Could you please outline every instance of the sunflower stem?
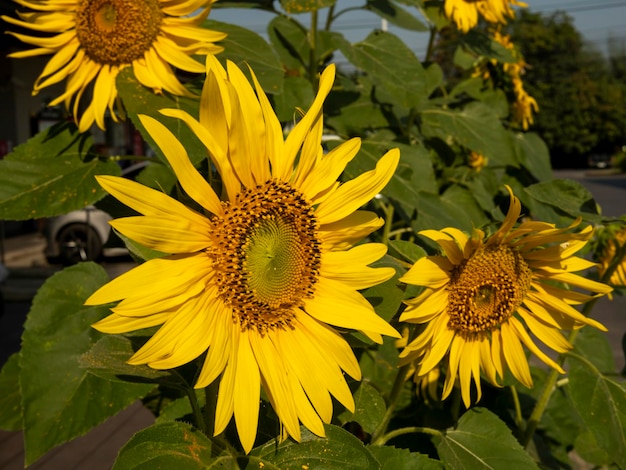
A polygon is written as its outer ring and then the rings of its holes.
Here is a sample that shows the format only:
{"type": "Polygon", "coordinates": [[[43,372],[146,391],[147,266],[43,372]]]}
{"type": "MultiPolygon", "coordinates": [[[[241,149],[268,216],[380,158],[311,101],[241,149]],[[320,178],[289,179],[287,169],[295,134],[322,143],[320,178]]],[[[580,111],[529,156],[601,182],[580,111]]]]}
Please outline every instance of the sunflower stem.
{"type": "Polygon", "coordinates": [[[372,440],[371,438],[372,445],[382,445],[387,441],[380,442],[384,437],[384,435],[397,406],[400,394],[406,380],[407,371],[409,370],[410,364],[406,364],[399,368],[396,375],[389,398],[386,412],[381,422],[372,435],[372,440]]]}
{"type": "Polygon", "coordinates": [[[209,437],[213,437],[214,432],[215,418],[215,412],[217,404],[218,381],[213,381],[210,385],[204,388],[205,398],[205,419],[206,435],[209,437]]]}
{"type": "Polygon", "coordinates": [[[385,224],[383,228],[382,239],[382,243],[388,246],[391,229],[393,221],[394,207],[392,204],[387,204],[383,203],[382,208],[385,214],[385,224]]]}
{"type": "Polygon", "coordinates": [[[515,411],[515,423],[517,428],[518,436],[524,432],[523,427],[523,419],[522,415],[520,402],[518,393],[516,388],[513,384],[509,388],[511,392],[512,397],[515,411]]]}
{"type": "Polygon", "coordinates": [[[390,440],[396,437],[407,434],[417,433],[428,434],[432,436],[442,436],[443,434],[439,431],[433,428],[413,426],[414,427],[409,427],[401,428],[394,430],[380,437],[374,445],[384,445],[390,440]]]}
{"type": "Polygon", "coordinates": [[[199,406],[196,394],[194,389],[188,386],[185,390],[192,409],[192,412],[196,421],[197,426],[205,435],[209,435],[207,433],[206,425],[202,411],[199,406]]]}

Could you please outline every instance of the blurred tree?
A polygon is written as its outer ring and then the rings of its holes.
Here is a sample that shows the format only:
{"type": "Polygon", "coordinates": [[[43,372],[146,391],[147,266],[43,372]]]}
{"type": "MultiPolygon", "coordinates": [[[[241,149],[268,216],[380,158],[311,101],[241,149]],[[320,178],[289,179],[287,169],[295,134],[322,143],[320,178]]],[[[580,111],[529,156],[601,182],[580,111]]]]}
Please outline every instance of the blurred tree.
{"type": "Polygon", "coordinates": [[[611,154],[623,144],[626,121],[626,87],[623,81],[624,73],[623,50],[621,60],[618,54],[608,60],[597,50],[586,45],[581,35],[575,28],[572,18],[560,11],[548,16],[521,10],[519,17],[509,26],[513,39],[519,46],[524,57],[529,65],[524,80],[529,93],[537,99],[540,107],[533,129],[543,137],[551,151],[553,165],[557,167],[575,167],[586,166],[589,154],[611,154]]]}

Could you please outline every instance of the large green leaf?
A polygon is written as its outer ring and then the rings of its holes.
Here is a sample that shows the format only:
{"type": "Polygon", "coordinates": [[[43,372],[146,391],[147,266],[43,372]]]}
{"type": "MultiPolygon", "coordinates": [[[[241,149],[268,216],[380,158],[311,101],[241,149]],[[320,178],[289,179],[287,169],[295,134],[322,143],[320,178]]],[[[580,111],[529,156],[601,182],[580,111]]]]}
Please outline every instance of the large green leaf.
{"type": "Polygon", "coordinates": [[[345,42],[339,45],[342,52],[350,62],[371,76],[374,83],[390,96],[394,104],[409,108],[421,108],[427,99],[429,90],[426,79],[424,68],[411,49],[400,39],[391,33],[379,31],[374,31],[365,40],[352,46],[345,42]]]}
{"type": "Polygon", "coordinates": [[[381,17],[387,20],[398,27],[419,32],[428,31],[428,27],[421,21],[416,18],[408,11],[402,8],[390,1],[384,0],[368,0],[367,3],[366,8],[381,17]]]}
{"type": "Polygon", "coordinates": [[[307,31],[297,22],[291,18],[283,16],[277,16],[270,21],[268,25],[268,35],[271,43],[285,67],[291,75],[296,71],[304,73],[309,57],[310,46],[307,37],[307,31]]]}
{"type": "Polygon", "coordinates": [[[86,307],[82,304],[95,290],[109,280],[106,273],[98,264],[84,263],[72,267],[58,273],[49,278],[35,296],[32,307],[25,324],[20,357],[20,383],[22,394],[26,464],[32,463],[50,449],[83,434],[154,389],[152,384],[134,384],[106,380],[91,374],[81,367],[81,358],[102,335],[92,328],[91,324],[105,316],[109,311],[108,307],[86,307]]]}
{"type": "Polygon", "coordinates": [[[383,420],[386,409],[385,401],[377,390],[366,382],[362,382],[354,394],[355,408],[354,414],[347,410],[337,416],[340,423],[344,425],[349,422],[357,422],[365,432],[372,434],[383,420]]]}
{"type": "Polygon", "coordinates": [[[135,434],[124,446],[120,451],[112,470],[151,469],[183,469],[187,470],[200,469],[237,468],[233,456],[227,455],[213,456],[212,451],[213,447],[212,441],[198,430],[185,423],[175,422],[167,422],[153,425],[135,434]]]}
{"type": "Polygon", "coordinates": [[[304,108],[314,101],[314,96],[313,89],[310,82],[304,78],[300,77],[286,77],[284,83],[283,92],[274,96],[274,109],[279,120],[283,122],[296,122],[299,118],[297,108],[304,108]]]}
{"type": "Polygon", "coordinates": [[[619,468],[626,468],[626,390],[623,383],[619,384],[602,375],[595,365],[583,357],[575,354],[570,354],[568,360],[570,365],[569,378],[569,384],[570,396],[576,409],[586,426],[594,435],[598,444],[619,468]]]}
{"type": "Polygon", "coordinates": [[[89,134],[80,134],[74,125],[64,123],[52,127],[38,134],[23,144],[16,147],[13,152],[0,161],[0,220],[25,220],[59,215],[83,208],[103,197],[105,193],[96,182],[94,176],[100,174],[120,175],[120,167],[112,161],[102,161],[92,151],[92,142],[89,134]]]}
{"type": "Polygon", "coordinates": [[[440,458],[447,469],[471,470],[500,469],[506,470],[515,469],[538,469],[538,467],[513,436],[506,424],[490,411],[484,408],[473,408],[465,413],[459,420],[457,426],[440,437],[435,437],[434,441],[440,458]]]}
{"type": "Polygon", "coordinates": [[[224,51],[217,56],[221,60],[230,60],[238,65],[241,70],[248,75],[248,66],[253,69],[263,89],[268,93],[280,93],[282,89],[282,83],[284,74],[283,69],[272,47],[258,34],[245,28],[231,24],[208,20],[204,23],[207,28],[229,34],[220,44],[224,47],[224,51]]]}
{"type": "Polygon", "coordinates": [[[609,375],[615,373],[616,369],[614,355],[606,333],[594,328],[582,328],[579,332],[574,345],[574,351],[589,360],[601,373],[609,375]]]}
{"type": "Polygon", "coordinates": [[[496,114],[488,105],[478,102],[472,102],[460,110],[431,107],[422,111],[421,115],[422,121],[422,132],[429,137],[437,137],[444,141],[454,140],[463,146],[487,157],[491,166],[517,166],[514,156],[509,136],[502,125],[496,114]]]}
{"type": "Polygon", "coordinates": [[[573,218],[581,216],[586,220],[593,222],[599,222],[601,218],[597,211],[597,205],[591,193],[579,183],[575,181],[567,179],[557,179],[532,185],[524,189],[532,198],[541,203],[552,207],[558,211],[567,214],[573,218]]]}
{"type": "Polygon", "coordinates": [[[325,425],[326,438],[319,438],[305,428],[301,427],[301,442],[297,443],[290,439],[278,445],[273,441],[252,450],[248,457],[249,465],[244,468],[287,469],[299,469],[303,468],[337,470],[359,470],[378,469],[380,465],[359,439],[341,428],[331,425],[325,425]]]}
{"type": "Polygon", "coordinates": [[[428,456],[407,450],[388,446],[371,446],[367,448],[381,464],[381,470],[413,470],[417,469],[424,470],[439,470],[443,468],[442,462],[429,458],[428,456]]]}
{"type": "Polygon", "coordinates": [[[515,133],[513,136],[513,146],[518,162],[524,167],[539,181],[543,181],[552,179],[552,172],[549,151],[544,141],[537,134],[531,133],[515,133]]]}
{"type": "Polygon", "coordinates": [[[485,57],[499,61],[499,62],[510,63],[517,62],[511,50],[505,47],[487,34],[473,29],[461,37],[461,46],[467,49],[477,56],[485,57]]]}
{"type": "Polygon", "coordinates": [[[3,366],[0,372],[0,429],[10,431],[22,430],[22,414],[21,395],[19,385],[19,353],[14,353],[3,366]]]}

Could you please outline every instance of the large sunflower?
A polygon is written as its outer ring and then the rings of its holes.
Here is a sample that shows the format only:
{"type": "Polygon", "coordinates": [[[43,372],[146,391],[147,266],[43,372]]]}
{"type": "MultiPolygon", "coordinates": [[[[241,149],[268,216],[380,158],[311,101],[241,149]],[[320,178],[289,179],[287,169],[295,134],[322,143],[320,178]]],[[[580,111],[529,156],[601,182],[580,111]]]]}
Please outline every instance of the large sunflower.
{"type": "Polygon", "coordinates": [[[419,233],[436,242],[444,254],[420,258],[400,280],[406,283],[425,287],[424,292],[417,297],[406,302],[408,306],[401,316],[401,321],[426,325],[423,331],[400,353],[400,364],[414,363],[416,367],[415,379],[419,381],[444,361],[447,371],[443,394],[444,399],[449,395],[458,376],[464,403],[468,408],[471,404],[471,381],[476,385],[476,402],[481,398],[480,376],[482,371],[489,382],[498,386],[504,375],[506,365],[517,380],[530,389],[532,380],[523,344],[541,360],[562,373],[562,368],[537,347],[527,330],[546,345],[559,353],[572,348],[559,330],[569,330],[588,325],[607,331],[601,324],[582,315],[572,306],[591,300],[593,296],[566,289],[561,284],[584,289],[601,295],[612,291],[609,286],[572,273],[595,266],[593,262],[574,256],[592,237],[592,227],[587,227],[577,233],[572,232],[580,220],[563,229],[556,229],[553,224],[527,220],[514,229],[521,210],[520,202],[508,187],[511,198],[509,211],[499,230],[488,238],[478,229],[471,238],[458,229],[426,230],[419,233]]]}
{"type": "Polygon", "coordinates": [[[261,385],[287,433],[299,441],[299,421],[316,434],[324,435],[323,424],[332,418],[332,395],[350,410],[355,404],[341,370],[360,380],[360,369],[349,345],[335,328],[359,330],[379,343],[382,335],[399,336],[357,291],[385,281],[394,275],[394,269],[368,267],[383,256],[387,248],[379,243],[353,245],[383,224],[374,213],[358,210],[387,184],[399,162],[399,150],[391,150],[378,161],[376,168],[342,185],[336,180],[360,148],[360,139],[350,140],[324,155],[322,151],[322,104],[334,82],[334,66],[329,66],[320,77],[320,89],[311,107],[284,140],[281,126],[255,77],[255,92],[241,71],[230,62],[226,71],[213,56],[207,56],[207,76],[201,99],[199,121],[179,110],[162,110],[163,114],[182,118],[204,143],[222,179],[222,201],[189,160],[185,149],[167,129],[153,118],[142,116],[141,121],[166,156],[186,193],[203,208],[200,213],[164,194],[122,178],[102,176],[97,179],[108,192],[143,215],[112,221],[112,225],[126,236],[150,248],[172,255],[146,262],[104,286],[86,301],[91,305],[121,300],[110,316],[93,325],[102,332],[119,333],[162,324],[157,333],[128,361],[132,364],[147,364],[156,369],[175,368],[207,353],[195,387],[204,387],[220,377],[214,433],[222,432],[233,415],[244,450],[250,451],[256,436],[261,385]]]}
{"type": "Polygon", "coordinates": [[[37,47],[33,49],[12,53],[10,57],[18,58],[54,54],[34,84],[33,95],[48,86],[66,80],[66,91],[48,104],[53,106],[63,102],[77,120],[81,132],[87,131],[94,122],[104,130],[104,117],[107,109],[114,120],[123,112],[117,100],[116,77],[121,70],[131,65],[138,81],[158,93],[164,90],[177,95],[190,95],[177,78],[171,66],[193,73],[204,73],[204,65],[191,58],[190,54],[211,54],[220,52],[222,48],[213,44],[227,36],[222,33],[208,30],[198,26],[209,14],[209,6],[216,0],[48,0],[44,1],[12,0],[32,11],[17,13],[21,19],[2,16],[5,21],[21,27],[46,34],[34,36],[8,32],[24,42],[37,47]],[[93,95],[91,101],[82,99],[87,89],[93,95]]]}

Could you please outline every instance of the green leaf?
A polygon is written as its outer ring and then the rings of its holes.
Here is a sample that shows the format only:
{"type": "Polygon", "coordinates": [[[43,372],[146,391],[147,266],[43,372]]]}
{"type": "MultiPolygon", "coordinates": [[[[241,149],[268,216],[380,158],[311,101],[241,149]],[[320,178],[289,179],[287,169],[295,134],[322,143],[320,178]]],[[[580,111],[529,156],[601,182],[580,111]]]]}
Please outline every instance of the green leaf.
{"type": "Polygon", "coordinates": [[[429,151],[421,145],[408,145],[390,141],[363,141],[359,153],[347,166],[345,173],[349,178],[353,178],[362,173],[374,168],[377,161],[383,156],[385,152],[393,148],[400,148],[400,161],[396,170],[390,181],[384,189],[382,193],[397,202],[408,216],[412,214],[419,199],[419,192],[424,191],[437,192],[436,180],[429,151]]]}
{"type": "Polygon", "coordinates": [[[616,370],[614,355],[606,333],[594,328],[584,328],[579,331],[574,347],[574,351],[587,359],[603,374],[614,374],[616,370]]]}
{"type": "Polygon", "coordinates": [[[574,444],[575,450],[578,455],[588,462],[598,465],[607,466],[611,464],[612,460],[604,450],[599,445],[594,434],[589,430],[585,430],[579,434],[574,444]]]}
{"type": "Polygon", "coordinates": [[[366,9],[371,11],[381,17],[387,20],[398,27],[419,32],[428,31],[428,27],[424,23],[413,16],[410,12],[387,0],[368,0],[367,2],[366,9]]]}
{"type": "Polygon", "coordinates": [[[104,380],[81,368],[81,358],[102,335],[90,326],[110,312],[108,306],[84,307],[84,302],[94,291],[108,281],[107,273],[99,266],[93,263],[82,263],[57,273],[48,279],[37,293],[25,324],[20,357],[20,382],[22,397],[26,464],[30,464],[54,447],[83,434],[131,404],[154,388],[152,384],[134,384],[104,380]]]}
{"type": "Polygon", "coordinates": [[[490,166],[517,166],[509,137],[496,114],[488,105],[478,102],[471,102],[461,110],[437,108],[432,107],[422,111],[422,132],[429,137],[437,137],[446,142],[451,139],[456,140],[459,144],[488,158],[490,166]]]}
{"type": "Polygon", "coordinates": [[[250,464],[247,468],[251,468],[290,469],[299,469],[303,468],[337,470],[372,470],[380,468],[378,463],[363,443],[354,436],[341,428],[331,425],[325,425],[326,438],[319,438],[305,428],[301,427],[301,442],[297,443],[290,439],[278,445],[274,440],[252,450],[248,457],[250,464]]]}
{"type": "Polygon", "coordinates": [[[363,429],[367,433],[372,434],[383,420],[386,409],[385,401],[377,390],[366,382],[362,382],[354,394],[355,408],[354,413],[346,410],[336,417],[343,426],[349,422],[357,422],[363,429]]]}
{"type": "Polygon", "coordinates": [[[365,40],[352,46],[345,42],[340,45],[340,50],[352,64],[360,68],[372,77],[373,82],[392,98],[393,103],[408,108],[421,108],[425,103],[428,97],[428,87],[423,67],[415,55],[400,38],[390,33],[379,31],[374,31],[365,40]]]}
{"type": "Polygon", "coordinates": [[[459,185],[450,185],[441,196],[442,202],[455,207],[462,208],[466,215],[471,219],[472,223],[475,227],[480,227],[490,222],[490,220],[486,215],[479,205],[473,193],[459,185]]]}
{"type": "Polygon", "coordinates": [[[282,89],[284,72],[280,62],[271,46],[258,34],[245,28],[231,24],[211,20],[207,20],[204,24],[207,28],[229,34],[220,44],[225,50],[217,56],[222,61],[229,60],[237,64],[244,73],[249,75],[248,66],[253,69],[258,80],[265,92],[270,93],[280,93],[282,89]]]}
{"type": "Polygon", "coordinates": [[[381,470],[413,470],[417,469],[424,470],[439,470],[443,468],[443,464],[439,461],[432,459],[425,455],[410,451],[406,449],[397,448],[390,446],[371,446],[367,448],[382,465],[381,470]]]}
{"type": "Polygon", "coordinates": [[[38,134],[23,144],[18,146],[0,161],[0,220],[24,220],[56,216],[80,209],[100,199],[106,194],[97,183],[94,176],[101,174],[119,175],[121,168],[114,162],[100,160],[92,151],[92,142],[89,134],[80,134],[74,125],[64,123],[52,127],[38,134]]]}
{"type": "Polygon", "coordinates": [[[440,437],[435,437],[434,441],[440,458],[447,469],[471,470],[476,469],[501,469],[505,470],[516,469],[538,469],[538,467],[513,436],[506,424],[490,411],[484,408],[473,408],[465,413],[459,420],[457,426],[440,437]]]}
{"type": "Polygon", "coordinates": [[[392,127],[387,114],[381,105],[373,99],[373,84],[369,77],[365,76],[356,77],[356,84],[346,78],[339,76],[336,80],[337,89],[333,90],[324,106],[325,114],[325,123],[334,129],[341,136],[361,136],[366,131],[392,127]]]}
{"type": "Polygon", "coordinates": [[[475,55],[497,60],[498,62],[509,63],[517,62],[511,51],[485,33],[473,29],[461,37],[462,41],[461,46],[469,50],[475,55]]]}
{"type": "Polygon", "coordinates": [[[535,184],[524,189],[532,198],[541,203],[552,207],[561,213],[565,213],[574,218],[581,216],[586,220],[593,222],[599,222],[601,219],[597,211],[597,204],[590,192],[578,182],[567,179],[557,179],[549,181],[535,184]]]}
{"type": "Polygon", "coordinates": [[[184,143],[185,148],[191,161],[196,166],[207,157],[208,153],[205,147],[182,120],[166,117],[158,111],[165,108],[184,110],[194,117],[198,119],[199,97],[194,98],[169,95],[165,93],[157,95],[139,83],[132,72],[132,69],[128,68],[119,73],[117,80],[117,86],[119,97],[123,101],[127,113],[133,124],[140,132],[143,138],[155,152],[163,164],[169,165],[163,153],[143,126],[139,120],[138,115],[142,114],[151,116],[165,125],[176,137],[179,141],[184,143]]]}
{"type": "Polygon", "coordinates": [[[513,136],[513,147],[517,161],[533,175],[539,181],[552,180],[552,172],[549,151],[544,141],[537,134],[531,133],[515,133],[513,136]]]}
{"type": "Polygon", "coordinates": [[[361,292],[374,308],[377,314],[387,321],[391,321],[401,304],[404,294],[404,290],[402,286],[398,281],[399,278],[404,272],[406,268],[401,265],[392,257],[385,255],[382,259],[372,264],[372,267],[391,267],[395,269],[396,273],[392,278],[382,283],[366,289],[361,292]]]}
{"type": "Polygon", "coordinates": [[[281,5],[286,12],[291,14],[295,14],[304,13],[317,10],[334,5],[336,2],[336,0],[280,0],[281,5]]]}
{"type": "MultiPolygon", "coordinates": [[[[188,397],[185,396],[174,400],[169,403],[162,408],[155,422],[160,423],[169,422],[183,419],[188,416],[189,417],[189,421],[193,419],[193,411],[188,397]]],[[[199,407],[203,407],[206,400],[204,390],[198,390],[194,390],[199,407]]]]}
{"type": "Polygon", "coordinates": [[[8,431],[17,431],[23,429],[22,420],[22,414],[21,395],[19,385],[19,353],[14,353],[9,358],[0,371],[0,429],[8,431]]]}
{"type": "Polygon", "coordinates": [[[166,371],[153,369],[145,365],[131,365],[126,362],[135,353],[130,339],[117,335],[108,335],[101,338],[86,352],[79,357],[79,367],[98,377],[111,381],[149,383],[157,383],[162,382],[171,375],[166,371]]]}
{"type": "Polygon", "coordinates": [[[403,240],[389,240],[390,254],[402,258],[403,260],[412,264],[416,262],[419,259],[426,255],[426,254],[423,248],[411,242],[403,240]]]}
{"type": "Polygon", "coordinates": [[[112,470],[151,469],[183,469],[188,470],[226,467],[236,468],[234,457],[225,455],[213,457],[212,452],[213,446],[211,440],[201,432],[187,424],[178,422],[167,422],[153,425],[135,434],[124,446],[120,451],[112,470]]]}
{"type": "Polygon", "coordinates": [[[295,122],[299,117],[297,108],[302,108],[313,102],[314,98],[313,90],[310,82],[304,78],[298,77],[287,77],[284,82],[283,91],[281,94],[274,95],[274,106],[276,114],[279,120],[283,122],[295,122]]]}
{"type": "Polygon", "coordinates": [[[277,16],[270,21],[268,25],[268,35],[271,43],[288,72],[293,75],[296,71],[300,74],[304,74],[305,70],[309,60],[309,54],[310,48],[307,37],[307,31],[296,21],[292,18],[283,16],[277,16]]]}
{"type": "Polygon", "coordinates": [[[418,197],[416,201],[417,211],[417,219],[411,224],[416,232],[427,229],[433,229],[438,230],[447,227],[455,227],[470,233],[475,226],[471,218],[467,213],[462,206],[458,206],[454,203],[446,200],[437,194],[433,194],[422,191],[418,191],[418,197]]]}
{"type": "Polygon", "coordinates": [[[626,468],[626,389],[621,385],[603,376],[601,372],[588,360],[575,354],[569,354],[568,359],[570,365],[569,378],[569,384],[570,396],[576,409],[586,426],[594,435],[598,444],[619,468],[626,468]]]}

